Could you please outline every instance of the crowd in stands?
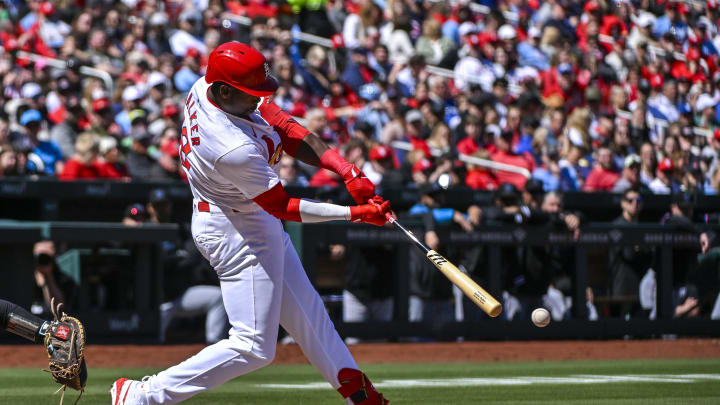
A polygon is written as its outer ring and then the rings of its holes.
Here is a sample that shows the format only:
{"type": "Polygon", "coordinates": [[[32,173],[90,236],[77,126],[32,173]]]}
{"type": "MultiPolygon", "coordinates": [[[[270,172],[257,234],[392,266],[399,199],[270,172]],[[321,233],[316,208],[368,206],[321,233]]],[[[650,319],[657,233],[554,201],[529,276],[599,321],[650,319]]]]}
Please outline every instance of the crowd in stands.
{"type": "MultiPolygon", "coordinates": [[[[149,180],[183,179],[178,160],[185,95],[195,81],[203,76],[209,51],[227,40],[241,40],[263,51],[280,86],[273,100],[341,151],[381,187],[442,182],[444,187],[460,186],[492,190],[507,182],[522,190],[528,178],[519,173],[486,168],[478,158],[525,168],[548,191],[624,191],[631,188],[646,193],[668,194],[680,192],[715,194],[720,190],[720,42],[718,1],[628,0],[482,0],[426,1],[404,0],[242,0],[144,1],[62,0],[11,0],[0,3],[0,75],[3,91],[0,102],[0,176],[54,176],[62,180],[90,179],[149,180]],[[298,31],[332,39],[332,48],[298,40],[298,31]],[[106,71],[113,79],[113,89],[82,67],[106,71]],[[62,69],[48,58],[63,61],[62,69]]],[[[284,184],[332,187],[342,183],[329,172],[316,172],[286,156],[280,168],[284,184]]]]}

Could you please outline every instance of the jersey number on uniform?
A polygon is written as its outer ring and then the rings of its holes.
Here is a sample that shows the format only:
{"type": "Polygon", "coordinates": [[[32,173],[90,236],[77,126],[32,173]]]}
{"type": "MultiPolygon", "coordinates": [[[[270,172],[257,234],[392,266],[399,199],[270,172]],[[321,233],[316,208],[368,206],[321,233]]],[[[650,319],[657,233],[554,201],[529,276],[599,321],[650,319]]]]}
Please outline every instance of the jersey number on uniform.
{"type": "Polygon", "coordinates": [[[191,165],[188,159],[187,160],[187,155],[192,152],[191,148],[191,141],[192,143],[192,145],[200,145],[200,137],[193,137],[192,141],[189,139],[188,134],[187,128],[183,125],[182,132],[181,141],[180,152],[179,156],[181,163],[186,170],[190,170],[191,165]]]}
{"type": "Polygon", "coordinates": [[[266,135],[263,135],[262,138],[266,143],[268,148],[268,154],[270,157],[268,161],[269,165],[276,165],[280,160],[282,156],[282,143],[279,143],[276,148],[272,139],[266,135]]]}

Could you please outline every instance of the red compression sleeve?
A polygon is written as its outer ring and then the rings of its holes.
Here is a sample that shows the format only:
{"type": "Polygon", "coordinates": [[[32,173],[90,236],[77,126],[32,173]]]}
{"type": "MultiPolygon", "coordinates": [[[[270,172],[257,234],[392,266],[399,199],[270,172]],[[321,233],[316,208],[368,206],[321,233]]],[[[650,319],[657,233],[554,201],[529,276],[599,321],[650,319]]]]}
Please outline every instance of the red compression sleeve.
{"type": "Polygon", "coordinates": [[[302,222],[301,216],[299,211],[300,199],[289,196],[279,182],[276,186],[254,198],[253,201],[259,205],[266,211],[272,215],[282,220],[288,220],[298,222],[302,222]]]}
{"type": "Polygon", "coordinates": [[[322,167],[342,176],[346,181],[356,176],[359,173],[352,173],[351,169],[355,166],[348,162],[334,149],[328,148],[320,158],[322,167]]]}
{"type": "Polygon", "coordinates": [[[269,99],[260,104],[259,111],[261,115],[275,130],[281,138],[283,145],[283,149],[293,157],[297,149],[303,140],[310,132],[291,117],[291,116],[269,99]]]}

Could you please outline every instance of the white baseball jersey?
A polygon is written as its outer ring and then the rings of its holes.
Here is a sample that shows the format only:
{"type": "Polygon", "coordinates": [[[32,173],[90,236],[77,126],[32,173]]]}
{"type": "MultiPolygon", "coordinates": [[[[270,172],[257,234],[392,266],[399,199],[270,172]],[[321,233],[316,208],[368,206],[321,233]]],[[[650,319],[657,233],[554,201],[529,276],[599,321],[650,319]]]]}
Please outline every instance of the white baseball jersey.
{"type": "MultiPolygon", "coordinates": [[[[333,326],[321,299],[308,279],[296,252],[280,221],[260,208],[251,200],[278,184],[280,180],[273,168],[280,160],[282,152],[281,138],[256,110],[247,120],[227,114],[214,105],[207,97],[208,85],[202,77],[194,84],[186,100],[180,159],[186,171],[194,198],[217,206],[201,211],[196,203],[192,221],[192,235],[198,249],[214,268],[218,276],[224,305],[232,328],[227,338],[207,347],[194,356],[138,384],[143,393],[132,405],[157,405],[175,404],[241,375],[270,364],[275,354],[278,325],[282,325],[296,340],[310,361],[334,388],[340,387],[337,373],[346,368],[357,369],[357,365],[333,326]]],[[[330,204],[306,202],[302,200],[300,209],[303,221],[349,218],[349,208],[330,204]],[[303,203],[308,207],[303,214],[303,203]]]]}
{"type": "Polygon", "coordinates": [[[245,212],[261,209],[250,200],[276,185],[280,180],[275,169],[282,157],[282,145],[281,138],[267,122],[256,111],[249,116],[251,121],[225,113],[208,98],[209,85],[202,77],[194,84],[186,98],[180,150],[180,160],[187,173],[190,186],[195,199],[245,212]]]}

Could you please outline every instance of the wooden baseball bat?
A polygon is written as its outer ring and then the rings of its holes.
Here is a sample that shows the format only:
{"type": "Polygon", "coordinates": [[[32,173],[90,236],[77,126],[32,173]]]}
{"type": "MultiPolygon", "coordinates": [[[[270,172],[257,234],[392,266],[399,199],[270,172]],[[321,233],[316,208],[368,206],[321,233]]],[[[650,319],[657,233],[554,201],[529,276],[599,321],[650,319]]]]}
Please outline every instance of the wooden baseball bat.
{"type": "MultiPolygon", "coordinates": [[[[486,291],[448,260],[435,251],[430,249],[416,237],[413,233],[402,226],[392,214],[387,213],[386,218],[407,236],[426,256],[435,266],[439,270],[472,301],[491,317],[497,317],[502,311],[502,305],[486,291]]],[[[373,203],[371,199],[370,203],[373,203]]]]}

